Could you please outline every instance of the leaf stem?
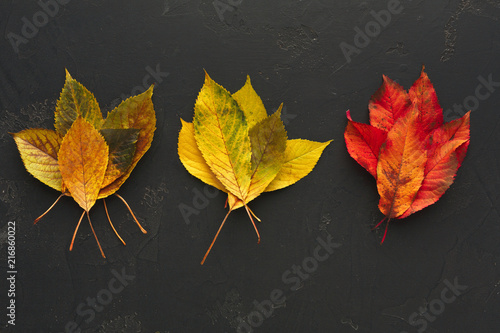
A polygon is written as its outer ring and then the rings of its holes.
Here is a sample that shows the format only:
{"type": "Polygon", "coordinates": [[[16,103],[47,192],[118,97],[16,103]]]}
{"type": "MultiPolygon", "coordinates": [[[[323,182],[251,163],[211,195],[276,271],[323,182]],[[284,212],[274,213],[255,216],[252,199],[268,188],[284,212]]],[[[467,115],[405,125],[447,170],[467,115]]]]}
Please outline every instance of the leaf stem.
{"type": "Polygon", "coordinates": [[[248,214],[253,225],[257,235],[258,239],[257,245],[258,244],[260,243],[260,235],[256,226],[253,219],[251,213],[250,215],[250,210],[246,204],[245,203],[245,208],[248,214]]]}
{"type": "Polygon", "coordinates": [[[250,210],[250,212],[253,216],[254,217],[260,222],[262,222],[261,219],[258,218],[250,208],[246,206],[248,210],[249,212],[250,210]]]}
{"type": "Polygon", "coordinates": [[[121,197],[121,196],[116,193],[114,194],[123,201],[126,206],[133,217],[135,221],[139,227],[141,231],[145,234],[147,234],[147,232],[141,225],[136,217],[128,204],[125,200],[125,199],[121,197]]]}
{"type": "Polygon", "coordinates": [[[69,250],[72,251],[74,243],[75,238],[81,222],[84,216],[85,212],[86,211],[84,211],[81,216],[75,229],[70,246],[69,250]]]}
{"type": "Polygon", "coordinates": [[[386,219],[388,217],[384,217],[378,224],[371,229],[372,231],[379,227],[386,219]]]}
{"type": "Polygon", "coordinates": [[[96,234],[92,224],[90,218],[88,211],[86,211],[89,223],[90,226],[96,240],[102,256],[104,258],[106,258],[96,234]]]}
{"type": "Polygon", "coordinates": [[[118,233],[113,224],[110,218],[107,207],[106,203],[104,198],[103,197],[103,201],[106,214],[109,222],[112,228],[116,235],[120,240],[123,244],[123,245],[127,245],[118,233]]]}
{"type": "Polygon", "coordinates": [[[44,216],[55,206],[60,199],[60,198],[66,194],[62,193],[48,209],[41,215],[37,218],[35,219],[34,224],[35,224],[44,216]]]}
{"type": "Polygon", "coordinates": [[[380,244],[384,244],[383,243],[386,237],[389,223],[390,219],[390,217],[387,221],[385,229],[384,235],[382,239],[380,244]]]}
{"type": "Polygon", "coordinates": [[[221,224],[213,240],[201,262],[201,265],[203,265],[214,244],[220,232],[228,217],[232,210],[229,210],[221,224]]]}

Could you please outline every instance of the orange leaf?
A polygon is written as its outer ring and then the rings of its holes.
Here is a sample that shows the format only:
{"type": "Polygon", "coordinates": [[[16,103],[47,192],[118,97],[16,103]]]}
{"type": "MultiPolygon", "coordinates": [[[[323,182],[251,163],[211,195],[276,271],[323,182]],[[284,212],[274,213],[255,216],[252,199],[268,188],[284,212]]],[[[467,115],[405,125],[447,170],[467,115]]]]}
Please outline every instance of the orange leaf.
{"type": "Polygon", "coordinates": [[[377,187],[380,195],[379,208],[382,213],[388,218],[400,217],[410,206],[412,201],[421,185],[424,178],[424,170],[426,159],[425,142],[421,140],[421,132],[416,125],[418,117],[418,110],[414,109],[406,114],[405,117],[398,119],[391,130],[388,134],[386,142],[382,145],[377,166],[377,187]]]}
{"type": "Polygon", "coordinates": [[[425,166],[423,183],[418,192],[409,209],[402,215],[398,218],[404,218],[436,202],[452,184],[454,180],[456,172],[460,166],[461,162],[457,153],[457,148],[464,147],[462,153],[464,157],[469,143],[469,129],[470,111],[463,117],[449,123],[442,127],[435,130],[433,137],[434,144],[428,152],[429,157],[425,166]]]}
{"type": "Polygon", "coordinates": [[[88,212],[94,204],[101,188],[108,162],[108,157],[109,149],[103,137],[92,125],[82,118],[78,117],[67,132],[63,139],[59,152],[58,161],[63,181],[65,185],[74,199],[84,210],[88,212]]]}

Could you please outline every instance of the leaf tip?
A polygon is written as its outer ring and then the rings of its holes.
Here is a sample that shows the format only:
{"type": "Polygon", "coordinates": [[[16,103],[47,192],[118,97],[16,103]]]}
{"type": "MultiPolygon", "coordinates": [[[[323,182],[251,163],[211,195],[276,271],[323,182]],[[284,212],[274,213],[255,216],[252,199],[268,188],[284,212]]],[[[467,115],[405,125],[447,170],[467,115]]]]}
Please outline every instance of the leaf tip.
{"type": "Polygon", "coordinates": [[[351,110],[347,110],[346,113],[347,119],[350,121],[352,121],[352,119],[350,111],[351,110]]]}
{"type": "Polygon", "coordinates": [[[72,77],[67,68],[65,68],[65,71],[66,81],[72,80],[72,77]]]}

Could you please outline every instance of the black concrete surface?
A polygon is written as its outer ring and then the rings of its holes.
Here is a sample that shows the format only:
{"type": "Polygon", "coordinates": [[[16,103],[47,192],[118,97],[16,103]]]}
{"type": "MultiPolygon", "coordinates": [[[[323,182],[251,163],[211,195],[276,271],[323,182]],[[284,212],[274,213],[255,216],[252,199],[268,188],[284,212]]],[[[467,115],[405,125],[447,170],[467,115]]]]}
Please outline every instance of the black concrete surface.
{"type": "Polygon", "coordinates": [[[11,1],[0,2],[0,181],[1,332],[312,332],[498,332],[500,328],[500,217],[500,150],[500,0],[409,1],[243,0],[71,1],[67,0],[11,1]],[[128,246],[122,246],[110,228],[101,201],[90,211],[93,222],[108,259],[102,260],[88,224],[82,224],[71,253],[68,249],[81,210],[71,198],[65,198],[36,226],[31,222],[57,199],[58,193],[30,176],[25,170],[10,133],[33,127],[52,128],[54,107],[64,83],[64,68],[95,94],[104,113],[115,107],[117,100],[142,91],[144,85],[156,83],[153,98],[158,121],[153,144],[118,193],[127,200],[149,233],[143,236],[117,197],[107,201],[111,217],[128,246]],[[257,244],[254,230],[243,210],[232,213],[204,266],[199,264],[226,212],[223,197],[185,171],[176,153],[180,118],[191,121],[196,97],[203,83],[204,69],[218,82],[233,92],[242,86],[248,73],[270,114],[282,101],[286,107],[283,117],[289,137],[322,141],[334,139],[311,174],[290,188],[263,194],[249,205],[260,218],[261,244],[257,244]],[[374,179],[347,154],[343,137],[348,108],[356,121],[368,122],[368,100],[381,83],[383,73],[408,88],[419,75],[423,63],[435,87],[447,121],[457,118],[468,108],[472,108],[470,149],[453,185],[437,203],[404,220],[391,223],[384,245],[379,244],[384,230],[370,231],[382,218],[374,179]],[[15,296],[9,296],[8,249],[9,221],[15,222],[15,296]],[[15,299],[15,326],[8,324],[9,302],[15,299]],[[194,213],[185,219],[180,210],[188,205],[194,213]]]}

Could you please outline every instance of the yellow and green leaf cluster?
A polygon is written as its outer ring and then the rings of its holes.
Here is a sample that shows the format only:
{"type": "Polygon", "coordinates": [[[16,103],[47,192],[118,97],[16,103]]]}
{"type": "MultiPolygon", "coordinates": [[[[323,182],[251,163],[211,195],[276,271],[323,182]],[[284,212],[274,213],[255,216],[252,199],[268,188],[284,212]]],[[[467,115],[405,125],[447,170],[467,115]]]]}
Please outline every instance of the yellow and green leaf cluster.
{"type": "Polygon", "coordinates": [[[153,86],[143,93],[124,100],[104,119],[95,96],[66,72],[66,80],[55,109],[55,130],[45,129],[27,129],[13,135],[24,164],[28,172],[45,184],[71,197],[88,213],[97,200],[115,193],[127,179],[139,160],[151,146],[156,124],[156,118],[151,98],[153,86]]]}
{"type": "Polygon", "coordinates": [[[123,101],[103,119],[98,103],[93,94],[77,81],[66,71],[66,81],[56,106],[55,117],[55,130],[43,129],[27,129],[13,135],[23,161],[28,172],[47,185],[72,197],[86,211],[90,210],[97,199],[104,198],[116,192],[129,176],[137,163],[151,145],[156,124],[156,119],[151,99],[153,86],[143,93],[123,101]]]}
{"type": "Polygon", "coordinates": [[[206,75],[204,84],[195,103],[193,123],[188,123],[181,119],[182,128],[179,134],[178,151],[181,162],[192,175],[228,194],[228,203],[231,211],[244,206],[253,222],[252,214],[246,205],[262,193],[277,190],[293,184],[311,172],[324,150],[331,141],[321,143],[301,139],[289,140],[280,116],[282,104],[274,114],[268,116],[261,99],[254,90],[248,77],[244,86],[233,95],[206,75]]]}

